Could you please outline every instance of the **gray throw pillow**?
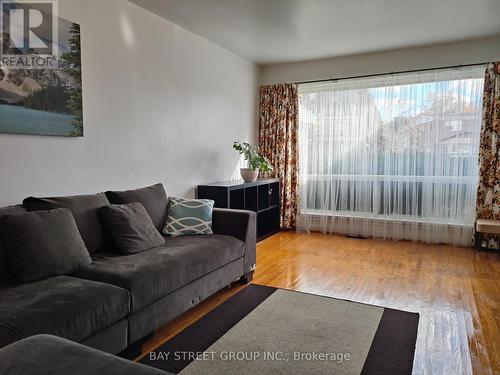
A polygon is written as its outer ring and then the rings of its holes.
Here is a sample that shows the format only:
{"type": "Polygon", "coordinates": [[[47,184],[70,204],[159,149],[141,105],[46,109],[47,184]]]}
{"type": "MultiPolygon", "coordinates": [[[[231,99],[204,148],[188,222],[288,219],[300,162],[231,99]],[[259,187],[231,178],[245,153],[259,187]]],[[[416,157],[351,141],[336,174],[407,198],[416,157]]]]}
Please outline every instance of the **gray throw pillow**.
{"type": "Polygon", "coordinates": [[[70,210],[76,222],[79,231],[89,252],[93,253],[106,248],[105,238],[98,215],[99,208],[110,203],[104,193],[89,195],[82,195],[62,197],[50,197],[42,198],[32,197],[26,198],[23,202],[23,206],[29,211],[51,210],[61,208],[65,208],[70,210]]]}
{"type": "Polygon", "coordinates": [[[92,262],[87,249],[81,237],[72,214],[68,209],[54,209],[56,210],[30,212],[12,215],[5,215],[0,218],[0,240],[4,249],[8,251],[12,269],[16,277],[22,282],[36,281],[54,276],[69,274],[76,271],[83,266],[88,265],[92,262]]]}
{"type": "Polygon", "coordinates": [[[121,254],[131,254],[140,252],[163,244],[165,240],[155,227],[153,222],[143,205],[140,203],[136,202],[132,203],[119,205],[110,205],[102,207],[99,212],[103,224],[114,245],[114,249],[121,254]]]}
{"type": "Polygon", "coordinates": [[[160,231],[163,229],[166,220],[168,200],[166,193],[162,184],[160,183],[148,187],[131,190],[121,191],[108,191],[105,193],[108,199],[111,204],[125,204],[138,202],[142,204],[151,218],[156,228],[160,231]]]}
{"type": "Polygon", "coordinates": [[[188,235],[209,234],[213,234],[212,227],[212,217],[214,202],[213,200],[205,199],[190,199],[169,197],[169,202],[166,226],[163,233],[174,237],[188,235]]]}

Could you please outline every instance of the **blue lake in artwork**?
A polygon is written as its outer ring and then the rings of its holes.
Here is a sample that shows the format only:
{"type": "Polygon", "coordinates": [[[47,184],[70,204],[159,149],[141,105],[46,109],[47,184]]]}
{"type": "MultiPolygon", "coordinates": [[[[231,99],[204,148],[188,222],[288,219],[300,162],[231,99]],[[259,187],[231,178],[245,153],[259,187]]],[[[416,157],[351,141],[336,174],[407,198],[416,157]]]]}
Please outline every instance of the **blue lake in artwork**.
{"type": "Polygon", "coordinates": [[[75,117],[72,115],[35,110],[13,105],[0,104],[0,133],[32,134],[37,135],[71,136],[75,129],[71,122],[75,117]]]}

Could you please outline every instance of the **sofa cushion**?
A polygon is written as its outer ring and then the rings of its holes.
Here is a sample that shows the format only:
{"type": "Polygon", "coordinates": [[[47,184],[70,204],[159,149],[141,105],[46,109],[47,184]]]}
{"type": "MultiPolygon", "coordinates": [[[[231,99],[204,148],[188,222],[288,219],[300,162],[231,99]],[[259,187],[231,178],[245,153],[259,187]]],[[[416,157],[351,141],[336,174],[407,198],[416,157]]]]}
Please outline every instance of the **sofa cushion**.
{"type": "Polygon", "coordinates": [[[91,374],[98,375],[110,374],[129,375],[169,375],[169,373],[96,350],[74,342],[50,335],[37,335],[16,342],[0,350],[0,373],[12,375],[39,375],[43,374],[60,375],[87,375],[91,374]]]}
{"type": "Polygon", "coordinates": [[[103,206],[99,211],[101,220],[105,229],[113,244],[113,249],[120,254],[131,254],[140,252],[163,244],[166,241],[155,227],[150,217],[141,203],[136,202],[134,203],[103,206]]]}
{"type": "Polygon", "coordinates": [[[4,216],[0,218],[0,242],[9,254],[12,269],[17,279],[23,282],[39,280],[53,276],[69,274],[77,270],[82,266],[90,264],[91,259],[78,230],[74,219],[69,209],[55,209],[57,210],[29,212],[4,216]]]}
{"type": "Polygon", "coordinates": [[[173,237],[190,235],[213,234],[212,227],[212,216],[214,201],[207,199],[191,199],[170,197],[169,201],[166,225],[163,231],[164,235],[169,235],[173,237]]]}
{"type": "Polygon", "coordinates": [[[28,336],[45,333],[63,337],[75,341],[81,341],[126,317],[129,312],[129,293],[125,290],[112,285],[66,276],[59,276],[27,284],[16,284],[9,282],[4,282],[0,287],[0,347],[28,336]]]}
{"type": "Polygon", "coordinates": [[[201,236],[167,238],[165,244],[159,247],[147,250],[137,254],[122,256],[111,253],[98,253],[93,258],[93,263],[79,270],[75,276],[104,282],[119,286],[130,291],[131,295],[132,311],[136,311],[167,295],[181,287],[243,256],[244,250],[244,243],[234,237],[219,235],[199,235],[201,236]]]}
{"type": "Polygon", "coordinates": [[[71,211],[75,219],[78,229],[87,248],[90,253],[96,252],[105,246],[105,237],[98,215],[98,209],[105,205],[110,204],[104,193],[100,193],[93,195],[84,195],[63,197],[43,198],[38,198],[32,197],[26,198],[23,202],[24,207],[29,211],[50,210],[60,208],[66,208],[71,211]]]}
{"type": "MultiPolygon", "coordinates": [[[[14,278],[14,274],[13,274],[7,249],[4,249],[0,242],[0,281],[10,280],[10,279],[14,278]]],[[[16,214],[25,213],[26,211],[22,206],[18,205],[14,206],[0,207],[0,219],[3,215],[10,214],[16,214]]]]}
{"type": "Polygon", "coordinates": [[[150,216],[156,228],[160,231],[162,231],[165,224],[167,212],[168,200],[163,185],[160,183],[148,187],[124,191],[108,191],[105,193],[110,203],[115,204],[124,204],[138,202],[143,205],[150,216]]]}

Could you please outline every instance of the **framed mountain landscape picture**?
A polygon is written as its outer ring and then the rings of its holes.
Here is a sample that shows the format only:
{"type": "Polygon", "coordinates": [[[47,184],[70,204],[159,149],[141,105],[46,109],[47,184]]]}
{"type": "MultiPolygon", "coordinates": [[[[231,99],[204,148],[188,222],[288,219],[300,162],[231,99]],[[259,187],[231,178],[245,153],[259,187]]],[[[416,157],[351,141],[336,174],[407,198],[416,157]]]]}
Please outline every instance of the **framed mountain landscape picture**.
{"type": "Polygon", "coordinates": [[[5,133],[79,137],[83,136],[83,123],[81,61],[80,25],[55,16],[50,9],[37,9],[44,20],[48,19],[45,29],[43,25],[36,30],[25,33],[17,31],[12,25],[15,20],[12,16],[14,10],[26,11],[30,15],[34,14],[31,9],[23,9],[16,5],[10,8],[2,7],[3,24],[2,29],[2,52],[0,70],[0,133],[5,133]],[[9,24],[4,20],[11,14],[9,24]],[[36,46],[25,46],[28,42],[36,46]],[[15,33],[24,35],[20,37],[15,33]]]}

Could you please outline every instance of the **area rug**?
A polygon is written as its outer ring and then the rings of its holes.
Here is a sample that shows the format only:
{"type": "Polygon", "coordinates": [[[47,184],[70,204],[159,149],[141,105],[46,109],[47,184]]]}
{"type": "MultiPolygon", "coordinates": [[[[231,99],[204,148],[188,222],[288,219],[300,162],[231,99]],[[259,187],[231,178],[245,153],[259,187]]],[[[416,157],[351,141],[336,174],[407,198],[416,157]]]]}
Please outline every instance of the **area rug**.
{"type": "Polygon", "coordinates": [[[147,354],[140,362],[176,374],[188,375],[199,374],[350,374],[388,375],[411,374],[413,363],[419,318],[418,314],[299,292],[251,284],[155,350],[147,354]]]}

